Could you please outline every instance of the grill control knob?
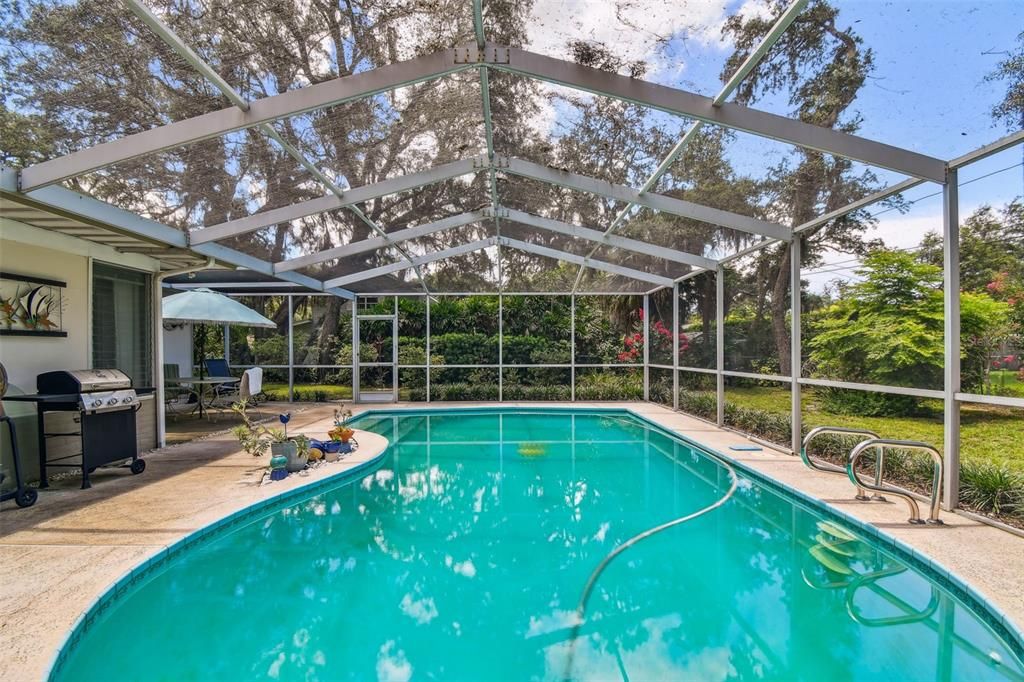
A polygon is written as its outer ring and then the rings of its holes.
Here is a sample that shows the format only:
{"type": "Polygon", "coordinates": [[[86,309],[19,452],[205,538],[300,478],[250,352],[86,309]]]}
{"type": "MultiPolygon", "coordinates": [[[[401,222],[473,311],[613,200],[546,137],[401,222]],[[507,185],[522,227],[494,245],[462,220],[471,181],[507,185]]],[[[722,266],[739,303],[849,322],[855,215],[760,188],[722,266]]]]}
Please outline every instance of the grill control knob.
{"type": "Polygon", "coordinates": [[[107,402],[108,405],[114,405],[118,403],[118,399],[114,397],[111,397],[107,402]]]}
{"type": "Polygon", "coordinates": [[[102,405],[102,401],[100,400],[93,400],[90,406],[96,408],[101,407],[102,405]]]}
{"type": "Polygon", "coordinates": [[[133,398],[130,396],[128,396],[124,398],[122,402],[126,404],[133,402],[133,398]]]}

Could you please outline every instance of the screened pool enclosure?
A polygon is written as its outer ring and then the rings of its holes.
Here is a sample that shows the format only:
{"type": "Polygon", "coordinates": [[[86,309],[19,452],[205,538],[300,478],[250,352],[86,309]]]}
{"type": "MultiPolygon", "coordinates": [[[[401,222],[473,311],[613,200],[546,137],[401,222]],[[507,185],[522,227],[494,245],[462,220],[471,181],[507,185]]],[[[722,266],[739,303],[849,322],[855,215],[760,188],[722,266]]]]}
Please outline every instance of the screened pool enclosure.
{"type": "MultiPolygon", "coordinates": [[[[990,123],[956,121],[974,149],[957,148],[955,133],[885,128],[879,118],[914,118],[929,100],[873,117],[847,109],[867,77],[846,84],[821,62],[871,73],[873,49],[888,58],[883,46],[849,38],[866,9],[855,2],[729,3],[724,15],[693,18],[690,4],[659,3],[650,20],[710,42],[729,35],[729,50],[682,52],[625,17],[629,2],[608,16],[621,33],[574,36],[573,3],[545,6],[542,24],[525,20],[531,9],[486,2],[383,3],[344,15],[337,3],[243,2],[33,3],[4,30],[11,57],[6,67],[34,135],[50,142],[2,172],[3,213],[19,221],[160,259],[167,277],[208,268],[246,268],[294,287],[294,293],[234,293],[278,323],[278,331],[231,329],[220,339],[232,367],[259,366],[287,398],[347,397],[362,401],[538,401],[651,400],[745,432],[792,451],[823,417],[806,403],[808,390],[923,400],[940,414],[946,505],[957,505],[962,409],[985,405],[1024,418],[1024,397],[991,389],[989,359],[1019,350],[1009,332],[973,355],[962,350],[979,333],[961,315],[961,188],[991,187],[991,197],[968,202],[971,212],[1006,195],[1005,170],[1017,168],[1024,131],[1000,137],[990,123]],[[905,265],[942,298],[928,320],[937,325],[930,372],[855,373],[844,362],[823,360],[820,312],[867,279],[863,264],[877,245],[866,232],[889,209],[930,221],[920,243],[888,252],[928,254],[927,269],[905,265]],[[673,55],[700,73],[722,72],[715,88],[668,76],[673,55]],[[841,105],[808,102],[823,83],[838,88],[841,105]],[[799,51],[816,26],[827,29],[810,42],[823,52],[811,59],[799,51]],[[964,364],[981,358],[983,380],[966,382],[964,364]],[[847,280],[838,289],[815,285],[829,274],[847,280]],[[555,32],[529,49],[532,30],[555,32]],[[757,98],[788,78],[797,79],[771,97],[757,98]],[[643,62],[658,48],[658,69],[643,62]]],[[[957,54],[986,48],[964,32],[938,60],[953,70],[957,54]]],[[[980,4],[983,12],[1018,15],[1008,3],[980,4]]]]}

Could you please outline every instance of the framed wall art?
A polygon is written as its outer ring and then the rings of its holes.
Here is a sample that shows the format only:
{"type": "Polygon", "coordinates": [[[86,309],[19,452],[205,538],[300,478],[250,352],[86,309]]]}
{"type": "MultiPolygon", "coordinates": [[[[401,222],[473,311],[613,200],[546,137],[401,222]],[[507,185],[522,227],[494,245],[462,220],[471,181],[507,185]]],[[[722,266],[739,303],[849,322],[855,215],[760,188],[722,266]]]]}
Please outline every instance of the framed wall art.
{"type": "Polygon", "coordinates": [[[40,336],[67,337],[67,332],[63,330],[62,318],[66,282],[5,272],[0,272],[0,335],[16,336],[40,336]]]}

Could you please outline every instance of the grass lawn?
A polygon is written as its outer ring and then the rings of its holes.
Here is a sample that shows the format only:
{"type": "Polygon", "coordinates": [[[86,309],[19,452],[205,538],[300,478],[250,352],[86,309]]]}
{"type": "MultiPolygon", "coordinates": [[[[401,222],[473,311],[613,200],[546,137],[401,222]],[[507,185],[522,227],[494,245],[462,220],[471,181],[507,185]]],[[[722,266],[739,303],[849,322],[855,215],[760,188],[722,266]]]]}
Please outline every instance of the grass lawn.
{"type": "MultiPolygon", "coordinates": [[[[295,383],[294,388],[296,401],[312,401],[319,397],[329,400],[352,400],[352,390],[350,386],[341,386],[330,384],[307,384],[295,383]]],[[[288,384],[284,382],[272,382],[263,384],[264,392],[274,400],[288,400],[288,384]]],[[[408,390],[399,389],[399,400],[409,400],[408,390]]]]}
{"type": "Polygon", "coordinates": [[[1024,397],[1024,381],[1019,380],[1017,371],[1007,370],[995,370],[990,372],[990,383],[992,388],[992,392],[998,395],[1002,395],[1020,397],[1024,397]]]}
{"type": "MultiPolygon", "coordinates": [[[[980,405],[963,405],[961,411],[961,456],[964,461],[985,461],[1004,465],[1013,470],[1024,473],[1024,410],[980,405]]],[[[942,451],[943,429],[941,402],[930,401],[931,415],[918,417],[862,417],[836,414],[823,410],[815,399],[813,388],[804,387],[802,397],[804,421],[807,428],[824,425],[868,428],[876,432],[882,437],[918,440],[934,445],[942,451]]],[[[789,412],[789,387],[762,387],[744,388],[728,387],[726,393],[726,400],[740,406],[785,414],[789,412]]]]}
{"type": "MultiPolygon", "coordinates": [[[[352,388],[348,386],[339,386],[331,384],[302,384],[296,383],[293,388],[297,394],[295,400],[313,401],[315,393],[323,393],[328,400],[352,400],[352,388]]],[[[276,400],[288,400],[288,382],[270,382],[263,385],[263,391],[276,400]]]]}
{"type": "MultiPolygon", "coordinates": [[[[1004,464],[1013,470],[1024,473],[1024,410],[978,405],[963,405],[961,413],[962,458],[966,461],[973,460],[1004,464]]],[[[942,450],[943,434],[941,402],[930,401],[931,415],[915,417],[862,417],[836,414],[823,410],[815,399],[813,388],[805,387],[803,393],[803,410],[805,424],[808,428],[821,425],[861,427],[875,431],[883,437],[917,440],[932,444],[942,450]]],[[[726,400],[739,406],[782,414],[789,414],[789,387],[727,387],[726,400]]],[[[318,392],[328,400],[352,400],[351,387],[328,384],[295,384],[296,399],[312,401],[318,392]]],[[[287,383],[272,382],[264,384],[264,391],[274,400],[287,400],[287,383]]],[[[1006,372],[1005,385],[1010,386],[1011,379],[1024,396],[1024,383],[1017,382],[1015,373],[1006,372]]],[[[994,376],[993,384],[1003,378],[994,376]]]]}

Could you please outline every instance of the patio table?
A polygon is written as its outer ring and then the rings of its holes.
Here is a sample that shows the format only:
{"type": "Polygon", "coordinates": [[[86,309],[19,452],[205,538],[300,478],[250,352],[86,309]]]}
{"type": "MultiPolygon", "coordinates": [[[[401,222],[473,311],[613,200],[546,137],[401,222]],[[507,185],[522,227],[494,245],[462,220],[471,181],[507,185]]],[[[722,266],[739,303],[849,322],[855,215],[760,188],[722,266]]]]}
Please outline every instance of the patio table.
{"type": "MultiPolygon", "coordinates": [[[[199,398],[199,406],[198,410],[200,419],[207,415],[208,411],[204,409],[204,402],[211,387],[224,384],[238,383],[240,378],[228,376],[226,377],[179,377],[172,379],[166,379],[167,383],[172,383],[182,385],[188,385],[196,388],[199,398]]],[[[212,402],[212,396],[208,399],[212,402]]]]}

